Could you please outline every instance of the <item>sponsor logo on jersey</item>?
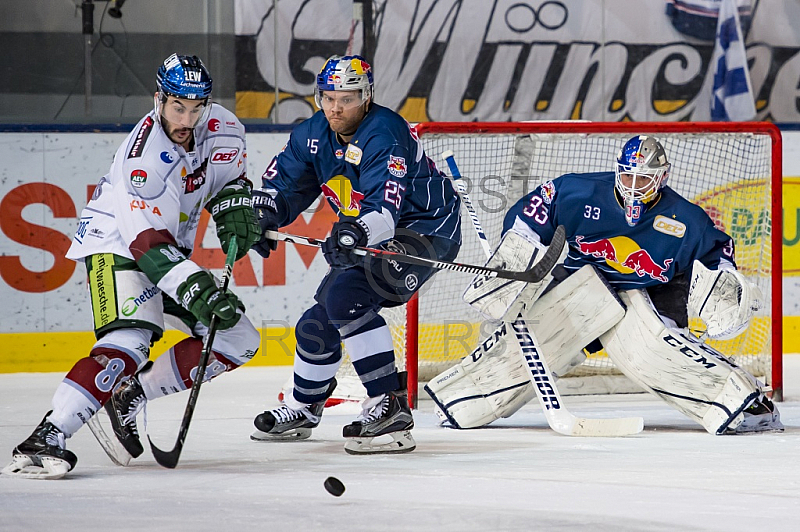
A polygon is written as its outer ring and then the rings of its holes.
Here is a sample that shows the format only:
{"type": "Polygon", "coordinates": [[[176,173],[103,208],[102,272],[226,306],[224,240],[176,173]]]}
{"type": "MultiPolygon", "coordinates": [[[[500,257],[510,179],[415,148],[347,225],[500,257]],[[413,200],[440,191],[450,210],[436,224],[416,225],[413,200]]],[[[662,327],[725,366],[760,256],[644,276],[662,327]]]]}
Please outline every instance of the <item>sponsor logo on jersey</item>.
{"type": "Polygon", "coordinates": [[[121,312],[124,316],[129,317],[136,313],[139,307],[149,300],[156,296],[161,290],[155,286],[150,287],[146,287],[141,294],[135,297],[130,297],[123,302],[121,308],[121,312]]]}
{"type": "Polygon", "coordinates": [[[624,274],[636,273],[638,277],[648,276],[653,279],[666,283],[670,279],[665,275],[674,259],[670,258],[665,259],[662,265],[655,261],[647,250],[643,249],[634,241],[627,237],[619,237],[605,238],[594,241],[585,241],[583,236],[578,235],[575,242],[580,253],[597,258],[605,259],[607,265],[624,274]]]}
{"type": "Polygon", "coordinates": [[[177,263],[182,261],[186,258],[183,253],[178,250],[177,248],[170,244],[166,248],[162,248],[159,250],[170,262],[177,263]]]}
{"type": "Polygon", "coordinates": [[[239,152],[239,148],[225,147],[217,147],[212,150],[211,154],[209,159],[211,164],[226,164],[233,161],[237,156],[239,152]]]}
{"type": "Polygon", "coordinates": [[[187,175],[186,167],[182,168],[181,177],[184,182],[184,193],[189,194],[194,192],[199,189],[205,184],[206,170],[206,166],[205,163],[191,173],[187,175]]]}
{"type": "Polygon", "coordinates": [[[133,211],[138,209],[143,210],[150,210],[154,215],[161,216],[162,214],[158,206],[152,206],[144,200],[136,199],[132,199],[130,203],[130,210],[133,211]]]}
{"type": "Polygon", "coordinates": [[[401,178],[405,176],[407,172],[407,169],[404,157],[397,157],[390,155],[387,164],[388,170],[390,174],[396,177],[401,178]]]}
{"type": "Polygon", "coordinates": [[[547,204],[551,204],[555,196],[556,192],[555,187],[552,181],[547,181],[541,185],[540,193],[543,200],[547,204]]]}
{"type": "Polygon", "coordinates": [[[163,151],[160,155],[160,159],[164,162],[168,164],[173,162],[174,161],[174,157],[167,151],[163,151]]]}
{"type": "Polygon", "coordinates": [[[679,238],[683,237],[686,231],[686,226],[681,222],[658,214],[653,222],[653,227],[655,230],[665,234],[679,238]]]}
{"type": "Polygon", "coordinates": [[[349,143],[345,156],[345,161],[356,165],[360,164],[362,157],[363,153],[361,149],[349,143]]]}
{"type": "Polygon", "coordinates": [[[344,156],[344,150],[340,148],[338,148],[337,150],[336,148],[335,155],[336,159],[342,159],[344,156]]]}
{"type": "Polygon", "coordinates": [[[136,135],[132,146],[128,154],[128,158],[137,158],[142,156],[144,146],[152,130],[154,123],[151,117],[147,116],[136,135]]]}
{"type": "Polygon", "coordinates": [[[208,121],[208,127],[209,131],[214,132],[218,131],[220,126],[220,121],[217,119],[212,119],[208,121]]]}
{"type": "Polygon", "coordinates": [[[141,169],[137,169],[132,171],[130,176],[131,184],[134,188],[141,188],[145,186],[147,178],[147,173],[141,169]]]}
{"type": "Polygon", "coordinates": [[[361,201],[365,198],[364,194],[354,189],[350,180],[341,174],[330,179],[327,183],[322,183],[321,188],[323,194],[330,203],[333,206],[342,214],[348,216],[356,216],[360,213],[361,201]]]}

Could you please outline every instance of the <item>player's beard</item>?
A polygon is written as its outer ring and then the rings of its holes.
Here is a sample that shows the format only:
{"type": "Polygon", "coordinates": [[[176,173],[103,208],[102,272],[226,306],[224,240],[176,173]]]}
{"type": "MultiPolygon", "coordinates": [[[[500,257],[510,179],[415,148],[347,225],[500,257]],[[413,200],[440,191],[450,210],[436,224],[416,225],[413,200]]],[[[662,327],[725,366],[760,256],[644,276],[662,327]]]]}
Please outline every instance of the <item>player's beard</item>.
{"type": "Polygon", "coordinates": [[[183,145],[184,147],[188,146],[191,141],[193,133],[193,128],[188,128],[177,126],[165,120],[165,131],[169,139],[176,144],[183,145]]]}

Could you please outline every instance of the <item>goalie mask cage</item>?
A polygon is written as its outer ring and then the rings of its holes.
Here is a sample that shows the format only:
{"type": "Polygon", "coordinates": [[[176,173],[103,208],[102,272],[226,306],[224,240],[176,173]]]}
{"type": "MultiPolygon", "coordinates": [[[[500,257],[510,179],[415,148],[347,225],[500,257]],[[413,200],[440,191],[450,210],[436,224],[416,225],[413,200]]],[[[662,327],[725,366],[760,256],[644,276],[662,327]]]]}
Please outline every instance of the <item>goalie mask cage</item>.
{"type": "MultiPolygon", "coordinates": [[[[782,313],[781,136],[778,127],[768,123],[621,123],[566,122],[484,123],[422,123],[415,126],[427,155],[448,175],[447,165],[440,159],[442,151],[452,150],[482,225],[492,247],[499,243],[504,215],[515,202],[543,182],[566,173],[613,171],[618,151],[629,138],[640,133],[653,135],[663,144],[672,167],[667,184],[690,201],[703,207],[718,227],[733,237],[736,244],[736,260],[739,270],[762,290],[767,303],[754,317],[746,331],[732,340],[706,342],[735,360],[735,362],[773,387],[775,399],[782,400],[782,313]]],[[[398,361],[409,371],[409,393],[414,405],[419,383],[426,382],[467,355],[497,326],[484,320],[460,297],[473,276],[446,271],[437,273],[407,306],[382,311],[393,333],[398,361]]],[[[603,351],[588,356],[585,362],[557,381],[562,393],[619,393],[641,391],[615,368],[603,351]]],[[[482,265],[487,260],[468,216],[462,208],[463,243],[457,262],[482,265]]],[[[349,364],[343,364],[339,382],[357,378],[349,364]]],[[[355,380],[355,387],[342,386],[343,399],[350,392],[363,395],[363,388],[355,380]]],[[[690,329],[702,330],[702,322],[690,315],[690,329]]]]}

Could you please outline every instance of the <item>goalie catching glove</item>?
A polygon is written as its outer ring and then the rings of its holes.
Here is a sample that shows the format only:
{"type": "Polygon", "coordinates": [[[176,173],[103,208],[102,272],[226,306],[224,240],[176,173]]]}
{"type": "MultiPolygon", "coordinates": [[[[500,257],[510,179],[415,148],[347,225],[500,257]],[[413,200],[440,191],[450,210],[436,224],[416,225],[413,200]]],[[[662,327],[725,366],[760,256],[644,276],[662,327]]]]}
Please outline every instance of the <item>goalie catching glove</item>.
{"type": "Polygon", "coordinates": [[[759,288],[750,282],[739,272],[733,269],[709,270],[700,261],[694,260],[692,276],[689,292],[688,307],[705,322],[708,336],[715,339],[729,339],[739,335],[747,328],[750,319],[755,312],[761,308],[763,296],[759,288]]]}
{"type": "Polygon", "coordinates": [[[212,275],[206,271],[198,271],[189,276],[178,288],[177,293],[183,306],[187,309],[203,324],[208,328],[213,314],[219,317],[218,330],[224,330],[233,327],[239,320],[241,316],[237,311],[239,300],[233,293],[220,291],[212,275]]]}
{"type": "Polygon", "coordinates": [[[214,198],[209,201],[207,208],[211,214],[216,225],[217,235],[224,250],[228,249],[231,239],[236,239],[238,247],[236,258],[238,260],[246,255],[249,250],[261,237],[261,231],[253,210],[253,201],[249,182],[243,179],[238,179],[226,185],[214,198]]]}

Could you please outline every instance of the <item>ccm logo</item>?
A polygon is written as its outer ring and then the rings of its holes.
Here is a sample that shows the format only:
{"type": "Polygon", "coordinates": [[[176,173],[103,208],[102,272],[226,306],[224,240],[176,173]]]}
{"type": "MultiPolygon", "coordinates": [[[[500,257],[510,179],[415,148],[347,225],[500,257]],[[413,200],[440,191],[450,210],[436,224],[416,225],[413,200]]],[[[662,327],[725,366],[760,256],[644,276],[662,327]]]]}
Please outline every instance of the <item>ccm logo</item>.
{"type": "Polygon", "coordinates": [[[234,160],[237,156],[240,151],[236,148],[219,148],[212,153],[211,160],[211,164],[221,164],[228,163],[234,160]]]}

